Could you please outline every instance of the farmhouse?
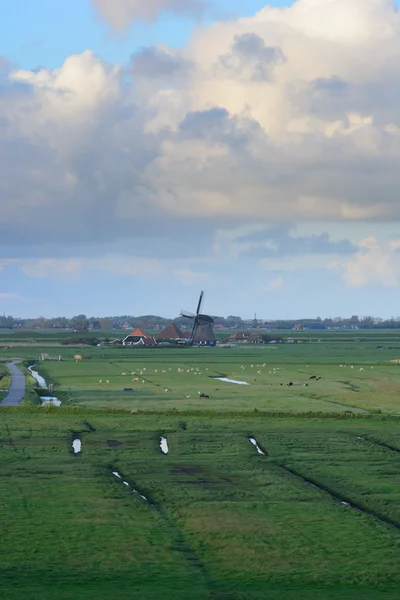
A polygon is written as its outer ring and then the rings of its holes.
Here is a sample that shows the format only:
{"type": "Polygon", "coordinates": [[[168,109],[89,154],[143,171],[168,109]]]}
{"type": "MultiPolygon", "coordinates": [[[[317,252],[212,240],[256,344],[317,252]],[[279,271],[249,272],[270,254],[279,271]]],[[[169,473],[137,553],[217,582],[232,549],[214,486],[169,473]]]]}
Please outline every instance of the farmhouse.
{"type": "Polygon", "coordinates": [[[122,340],[123,346],[135,346],[140,345],[151,346],[155,346],[156,344],[154,337],[153,337],[143,330],[139,328],[136,328],[125,338],[122,340]]]}

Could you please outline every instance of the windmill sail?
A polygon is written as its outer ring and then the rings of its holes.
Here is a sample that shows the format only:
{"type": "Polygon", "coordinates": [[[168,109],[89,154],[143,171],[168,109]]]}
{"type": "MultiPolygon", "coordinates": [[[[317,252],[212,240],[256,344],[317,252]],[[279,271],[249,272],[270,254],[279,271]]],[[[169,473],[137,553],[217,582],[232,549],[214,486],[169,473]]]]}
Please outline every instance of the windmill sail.
{"type": "Polygon", "coordinates": [[[201,313],[202,306],[204,298],[204,292],[201,291],[195,315],[187,311],[181,311],[181,316],[193,320],[193,323],[189,345],[215,345],[216,343],[213,328],[214,319],[210,316],[201,313]]]}

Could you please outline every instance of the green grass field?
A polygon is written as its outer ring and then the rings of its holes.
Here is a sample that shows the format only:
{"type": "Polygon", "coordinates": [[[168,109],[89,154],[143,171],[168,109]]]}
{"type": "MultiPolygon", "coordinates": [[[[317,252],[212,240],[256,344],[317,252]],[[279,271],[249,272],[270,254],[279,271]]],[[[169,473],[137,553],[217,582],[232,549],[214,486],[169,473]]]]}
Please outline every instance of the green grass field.
{"type": "MultiPolygon", "coordinates": [[[[365,336],[362,342],[350,341],[249,347],[204,349],[85,349],[93,358],[76,362],[72,357],[79,349],[56,347],[64,359],[60,362],[36,362],[39,372],[55,386],[55,393],[64,403],[57,408],[23,407],[0,409],[0,504],[2,559],[0,566],[1,598],[37,600],[157,600],[162,599],[249,600],[397,600],[400,596],[400,455],[399,418],[400,366],[392,361],[400,356],[400,350],[377,349],[375,339],[365,336]],[[218,374],[251,384],[241,386],[214,380],[218,374]],[[71,441],[78,436],[82,443],[82,452],[74,456],[71,441]],[[160,438],[167,437],[169,454],[160,452],[160,438]],[[254,436],[263,455],[248,441],[254,436]],[[198,391],[208,394],[210,399],[199,398],[198,391]]],[[[49,345],[14,348],[3,353],[34,361],[49,345]]],[[[28,379],[29,400],[35,394],[28,379]]]]}
{"type": "Polygon", "coordinates": [[[38,362],[38,369],[45,379],[54,383],[56,392],[67,404],[96,409],[113,408],[131,410],[168,410],[175,409],[243,411],[258,410],[273,412],[341,412],[346,411],[366,413],[373,411],[395,414],[400,413],[400,365],[390,362],[400,356],[400,351],[378,350],[373,342],[351,346],[343,344],[290,344],[229,348],[187,349],[126,349],[118,350],[90,349],[91,359],[77,362],[72,358],[76,350],[60,351],[64,360],[60,362],[38,362]],[[249,383],[249,385],[237,385],[219,381],[218,375],[249,383]],[[199,392],[209,395],[209,400],[199,398],[199,392]],[[322,378],[318,382],[309,378],[314,375],[322,378]],[[126,392],[123,388],[133,388],[133,392],[126,392]]]}
{"type": "Polygon", "coordinates": [[[86,598],[222,598],[398,598],[399,586],[400,513],[398,482],[398,453],[377,444],[378,440],[398,449],[398,420],[379,417],[308,419],[261,417],[190,417],[110,414],[80,411],[72,416],[67,410],[4,410],[1,423],[0,500],[3,557],[1,565],[2,597],[9,599],[86,598]],[[363,508],[363,513],[332,498],[330,494],[286,470],[290,468],[363,508]],[[72,454],[73,431],[82,441],[82,453],[76,456],[72,454]],[[247,438],[254,435],[269,456],[260,456],[247,438]],[[161,434],[168,439],[169,455],[160,453],[159,441],[161,434]],[[111,473],[117,470],[130,487],[111,473]],[[150,500],[147,504],[132,487],[150,500]]]}

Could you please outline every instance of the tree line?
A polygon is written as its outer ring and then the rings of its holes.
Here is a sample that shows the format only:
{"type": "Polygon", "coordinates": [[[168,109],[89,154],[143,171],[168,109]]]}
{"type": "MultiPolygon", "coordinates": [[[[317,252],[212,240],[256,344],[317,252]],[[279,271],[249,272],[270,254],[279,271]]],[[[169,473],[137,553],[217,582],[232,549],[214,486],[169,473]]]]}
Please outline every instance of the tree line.
{"type": "MultiPolygon", "coordinates": [[[[0,316],[0,329],[33,329],[40,330],[56,329],[77,331],[96,330],[114,330],[137,327],[157,331],[167,326],[172,319],[152,315],[134,316],[129,315],[100,317],[91,317],[82,314],[69,318],[63,316],[51,318],[40,317],[21,319],[10,316],[0,316]]],[[[392,317],[388,319],[383,319],[378,317],[353,315],[347,318],[338,317],[321,319],[322,317],[281,320],[245,320],[238,316],[214,317],[215,326],[231,329],[243,329],[250,328],[288,330],[299,328],[304,329],[338,329],[343,328],[366,329],[395,329],[400,328],[400,317],[392,317]]],[[[178,317],[172,320],[182,329],[190,329],[192,322],[182,317],[178,317]]]]}

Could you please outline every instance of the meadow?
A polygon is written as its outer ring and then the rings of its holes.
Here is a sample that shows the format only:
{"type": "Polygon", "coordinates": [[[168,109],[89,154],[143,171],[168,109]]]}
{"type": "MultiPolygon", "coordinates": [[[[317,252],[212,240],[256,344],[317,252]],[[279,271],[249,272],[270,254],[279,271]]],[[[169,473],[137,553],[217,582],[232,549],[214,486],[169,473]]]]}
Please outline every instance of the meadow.
{"type": "MultiPolygon", "coordinates": [[[[8,600],[77,600],[136,599],[253,600],[398,600],[400,593],[400,466],[399,411],[400,367],[394,362],[400,355],[390,335],[381,349],[374,338],[366,336],[360,341],[324,339],[320,342],[231,348],[183,349],[84,349],[91,359],[74,361],[78,349],[58,347],[62,362],[37,361],[40,352],[56,353],[52,345],[18,346],[1,351],[3,360],[18,356],[33,363],[62,401],[62,408],[30,406],[0,409],[0,513],[2,537],[1,596],[8,600]],[[250,385],[236,385],[216,380],[216,375],[244,381],[250,385]],[[74,455],[72,441],[80,438],[81,452],[74,455]],[[168,454],[161,452],[160,439],[167,439],[168,454]],[[211,397],[200,399],[199,391],[211,397]]],[[[33,395],[33,380],[28,379],[29,398],[33,395]]]]}
{"type": "Polygon", "coordinates": [[[400,579],[399,560],[400,536],[398,420],[375,416],[320,419],[253,416],[241,417],[201,417],[139,414],[123,415],[104,412],[62,409],[7,409],[1,414],[0,506],[3,556],[1,565],[2,597],[12,600],[19,598],[46,599],[161,598],[235,599],[256,598],[358,598],[398,598],[400,579]],[[71,442],[77,436],[82,442],[81,454],[73,455],[71,442]],[[169,453],[165,456],[158,447],[161,435],[168,440],[169,453]],[[259,454],[248,439],[253,435],[266,455],[259,454]]]}
{"type": "Polygon", "coordinates": [[[368,341],[363,343],[327,343],[259,345],[233,348],[171,349],[114,349],[94,348],[86,351],[92,358],[76,362],[73,358],[76,348],[60,349],[62,362],[41,361],[36,363],[40,374],[55,386],[55,393],[68,405],[88,408],[156,411],[163,410],[203,410],[289,412],[341,412],[399,414],[400,410],[399,394],[400,388],[400,365],[392,361],[400,357],[400,349],[378,349],[375,342],[368,341]],[[245,382],[249,385],[237,385],[220,381],[218,376],[245,382]],[[199,393],[204,393],[209,399],[200,398],[199,393]]]}

